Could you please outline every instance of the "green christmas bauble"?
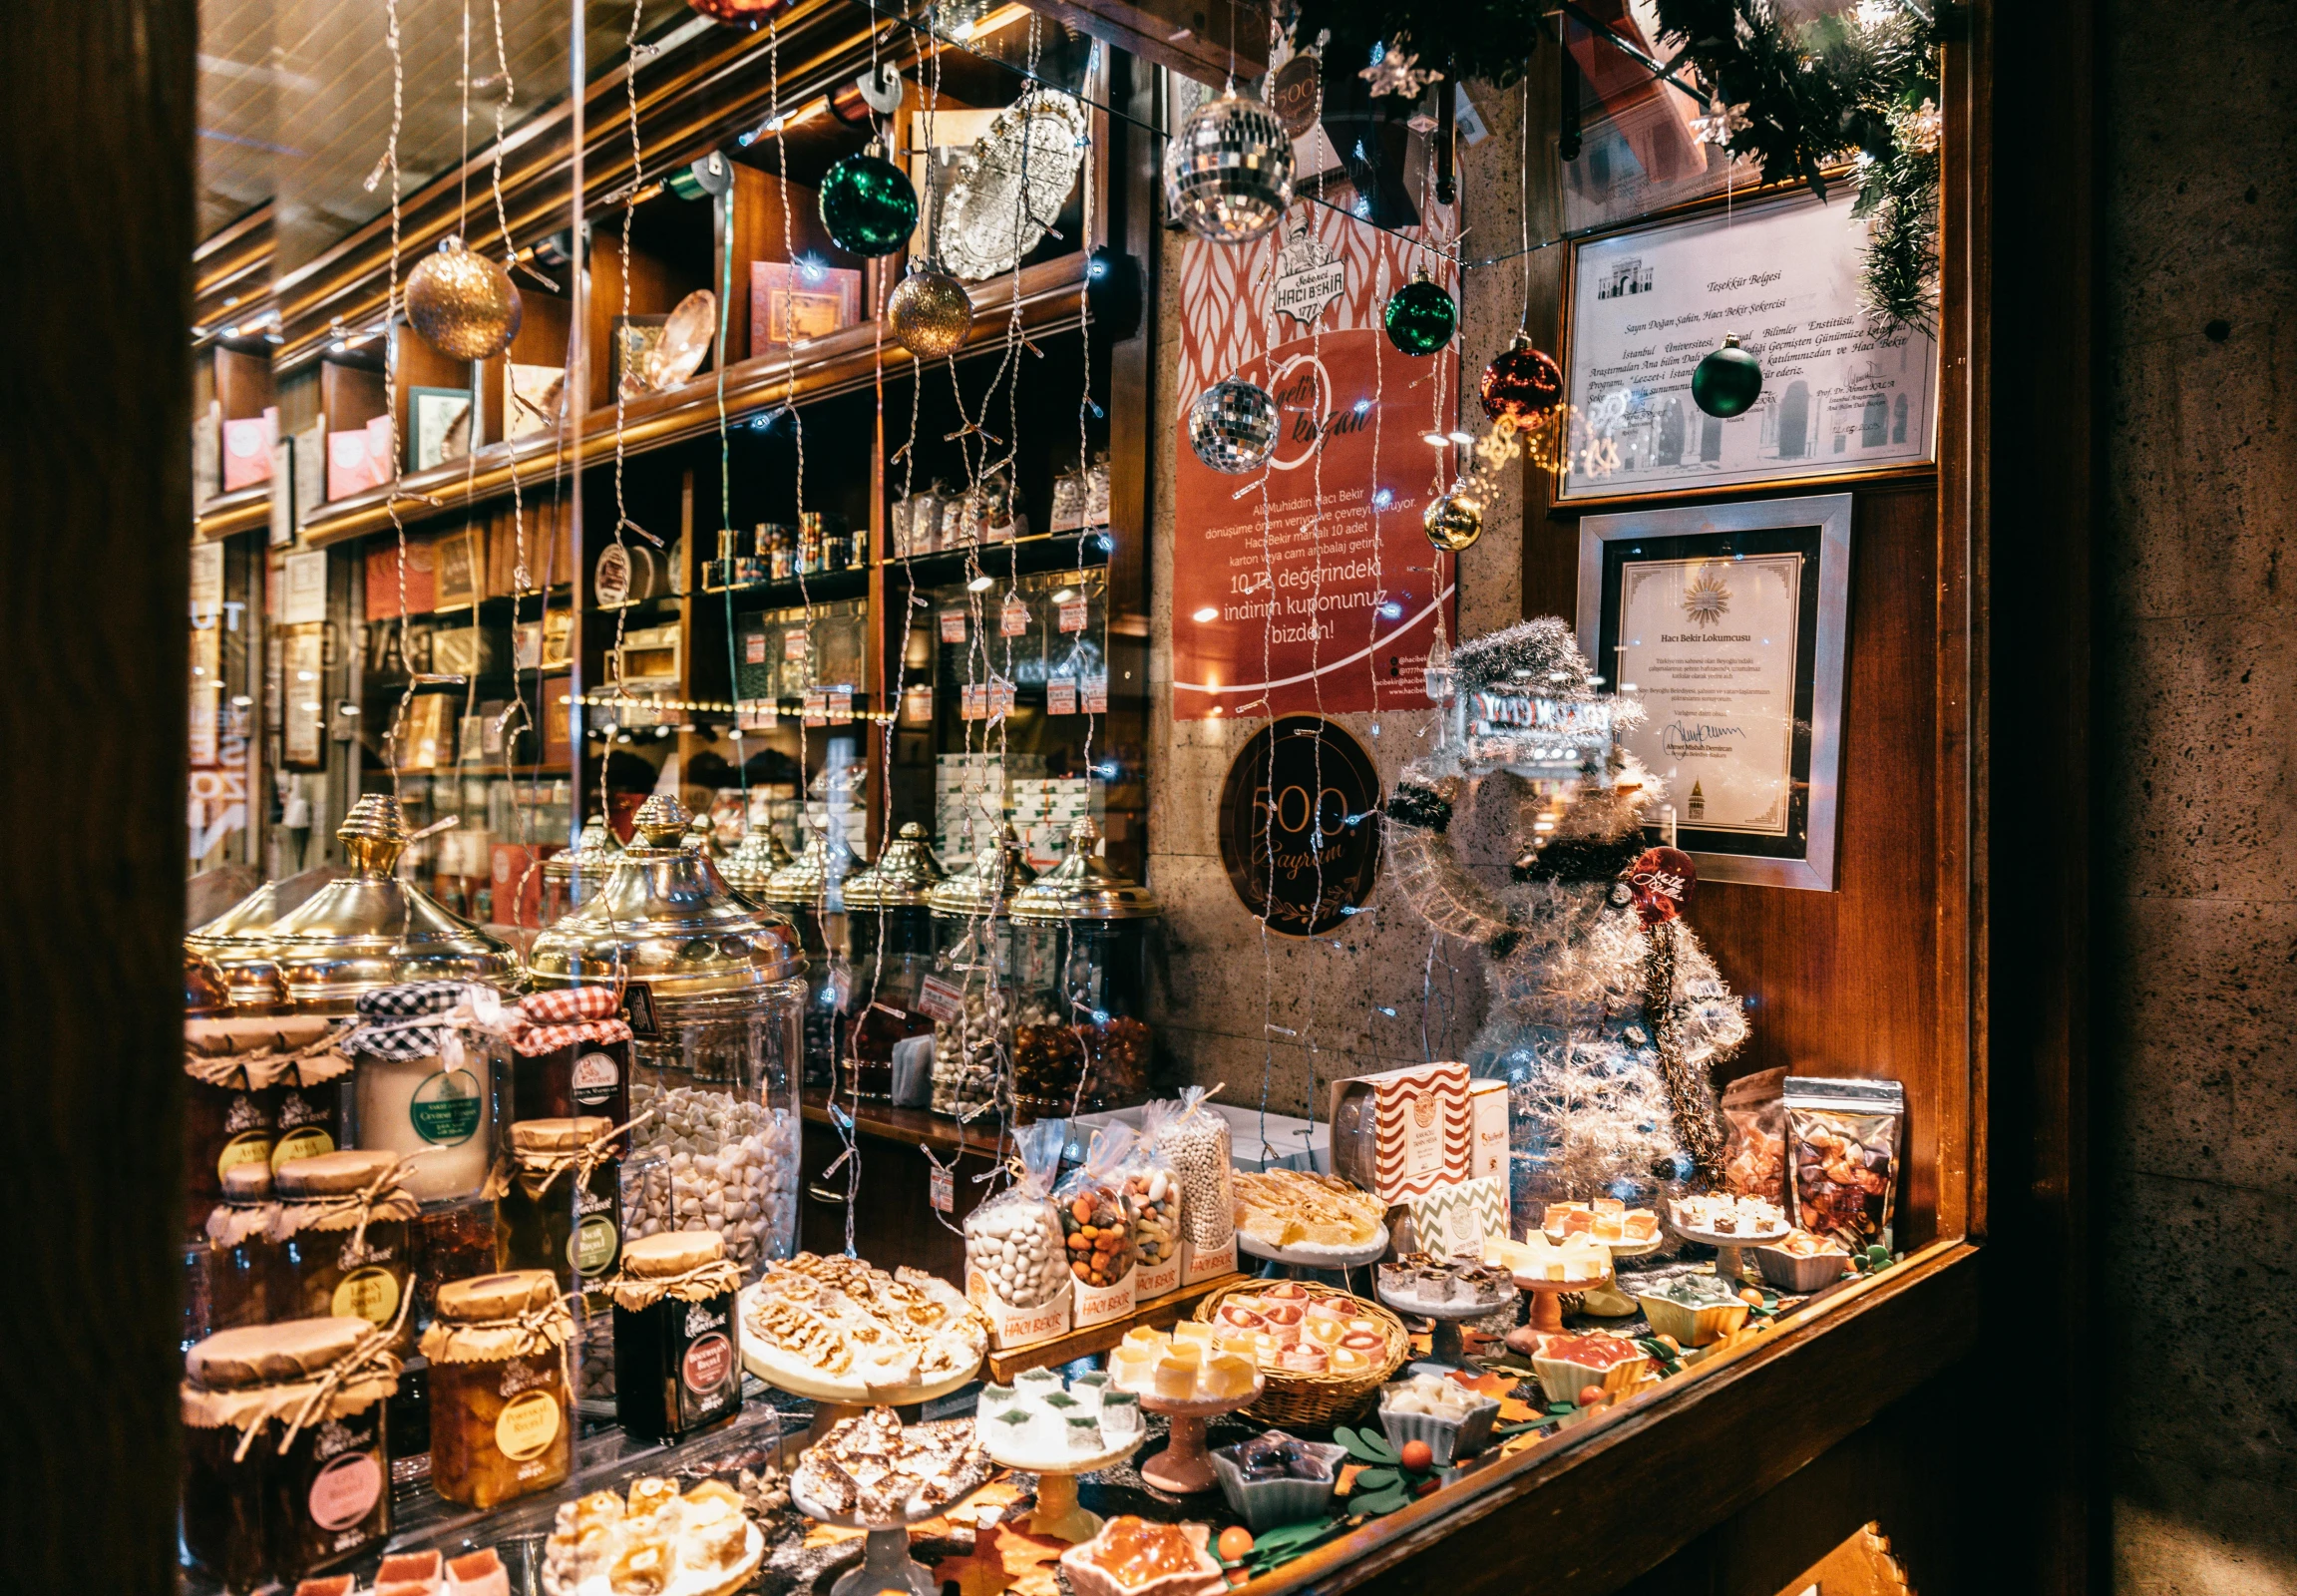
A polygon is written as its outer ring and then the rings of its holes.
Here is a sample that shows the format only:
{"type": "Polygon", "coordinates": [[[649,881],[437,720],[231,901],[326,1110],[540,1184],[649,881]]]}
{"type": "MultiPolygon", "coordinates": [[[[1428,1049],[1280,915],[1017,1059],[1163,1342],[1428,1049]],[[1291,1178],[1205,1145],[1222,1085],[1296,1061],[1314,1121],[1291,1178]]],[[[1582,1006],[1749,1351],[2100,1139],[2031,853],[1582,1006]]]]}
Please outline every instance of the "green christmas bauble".
{"type": "Polygon", "coordinates": [[[1390,342],[1403,354],[1415,357],[1433,355],[1451,341],[1456,325],[1456,306],[1451,296],[1422,269],[1407,283],[1392,293],[1383,310],[1383,323],[1390,342]]]}
{"type": "Polygon", "coordinates": [[[873,143],[868,152],[840,159],[825,176],[820,189],[820,216],[834,243],[850,253],[873,257],[888,255],[902,248],[913,232],[920,214],[917,197],[908,177],[878,153],[881,148],[873,143]]]}
{"type": "Polygon", "coordinates": [[[1423,530],[1431,546],[1440,551],[1459,553],[1472,546],[1480,537],[1483,530],[1481,506],[1456,491],[1434,498],[1423,513],[1423,530]]]}
{"type": "Polygon", "coordinates": [[[1762,378],[1759,363],[1751,353],[1740,347],[1736,334],[1726,334],[1722,347],[1706,356],[1695,369],[1691,381],[1692,397],[1700,410],[1710,416],[1725,420],[1746,412],[1761,394],[1762,378]]]}

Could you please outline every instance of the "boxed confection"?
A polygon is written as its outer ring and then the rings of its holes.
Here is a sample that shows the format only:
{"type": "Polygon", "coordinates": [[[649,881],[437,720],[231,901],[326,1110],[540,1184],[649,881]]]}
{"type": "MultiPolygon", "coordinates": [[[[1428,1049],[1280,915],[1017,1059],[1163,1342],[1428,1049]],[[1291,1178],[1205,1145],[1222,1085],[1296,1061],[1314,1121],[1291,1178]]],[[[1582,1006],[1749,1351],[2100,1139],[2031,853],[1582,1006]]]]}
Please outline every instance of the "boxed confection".
{"type": "Polygon", "coordinates": [[[1330,1106],[1336,1171],[1393,1205],[1473,1177],[1475,1142],[1467,1066],[1462,1061],[1435,1061],[1331,1083],[1330,1106]]]}

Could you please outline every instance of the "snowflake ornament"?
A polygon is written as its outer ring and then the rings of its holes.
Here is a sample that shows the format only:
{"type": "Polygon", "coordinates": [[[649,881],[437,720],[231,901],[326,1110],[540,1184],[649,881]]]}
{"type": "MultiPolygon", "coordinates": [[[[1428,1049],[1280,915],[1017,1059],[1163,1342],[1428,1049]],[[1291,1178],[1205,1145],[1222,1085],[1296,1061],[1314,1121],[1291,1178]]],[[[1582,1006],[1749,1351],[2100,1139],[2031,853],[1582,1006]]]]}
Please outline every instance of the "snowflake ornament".
{"type": "Polygon", "coordinates": [[[1726,105],[1719,95],[1709,101],[1708,114],[1693,120],[1693,126],[1698,142],[1725,148],[1730,139],[1750,126],[1747,101],[1726,105]]]}
{"type": "Polygon", "coordinates": [[[1900,133],[1902,141],[1911,153],[1927,156],[1935,154],[1939,148],[1942,131],[1942,116],[1934,101],[1926,98],[1919,107],[1904,113],[1900,120],[1900,133]]]}
{"type": "Polygon", "coordinates": [[[1380,60],[1358,71],[1358,76],[1370,84],[1372,96],[1400,95],[1407,99],[1416,99],[1430,83],[1440,80],[1443,75],[1440,71],[1416,68],[1417,55],[1403,53],[1398,42],[1385,45],[1380,60]]]}

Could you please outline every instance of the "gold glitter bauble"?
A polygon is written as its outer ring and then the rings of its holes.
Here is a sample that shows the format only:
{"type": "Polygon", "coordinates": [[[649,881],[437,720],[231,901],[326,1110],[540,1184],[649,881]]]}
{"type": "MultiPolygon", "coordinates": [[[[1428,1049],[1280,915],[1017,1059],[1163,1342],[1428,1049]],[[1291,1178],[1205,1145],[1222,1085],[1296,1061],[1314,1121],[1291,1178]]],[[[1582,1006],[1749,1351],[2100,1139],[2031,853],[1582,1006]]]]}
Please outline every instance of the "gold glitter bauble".
{"type": "Polygon", "coordinates": [[[408,317],[415,330],[434,350],[456,361],[485,359],[504,351],[519,331],[523,310],[521,298],[505,267],[466,248],[459,236],[443,238],[438,251],[422,260],[408,276],[405,295],[408,317]]]}
{"type": "Polygon", "coordinates": [[[1483,531],[1481,506],[1453,492],[1432,500],[1423,515],[1423,529],[1431,545],[1436,549],[1457,553],[1465,550],[1477,542],[1483,531]]]}
{"type": "Polygon", "coordinates": [[[888,300],[887,318],[897,342],[920,359],[940,358],[961,347],[972,325],[973,311],[966,289],[931,259],[916,260],[888,300]]]}

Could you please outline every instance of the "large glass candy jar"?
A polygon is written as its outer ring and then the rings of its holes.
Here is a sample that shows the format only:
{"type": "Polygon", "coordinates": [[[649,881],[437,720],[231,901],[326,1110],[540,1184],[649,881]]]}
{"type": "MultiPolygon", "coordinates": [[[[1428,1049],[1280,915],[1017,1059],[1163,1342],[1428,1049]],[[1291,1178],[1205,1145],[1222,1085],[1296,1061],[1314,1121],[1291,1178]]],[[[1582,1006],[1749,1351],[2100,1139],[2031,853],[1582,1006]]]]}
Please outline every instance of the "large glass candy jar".
{"type": "Polygon", "coordinates": [[[610,876],[624,849],[605,820],[595,820],[583,829],[575,847],[553,854],[542,864],[542,924],[551,926],[585,903],[610,876]]]}
{"type": "Polygon", "coordinates": [[[855,838],[826,816],[810,815],[805,818],[802,852],[787,866],[773,873],[751,897],[786,918],[798,933],[805,957],[804,1055],[806,1084],[826,1085],[833,1083],[837,1061],[845,1056],[853,987],[852,953],[845,896],[846,881],[866,864],[854,846],[855,838]]]}
{"type": "Polygon", "coordinates": [[[844,885],[855,994],[852,1006],[856,1014],[840,1076],[840,1088],[858,1098],[885,1100],[895,1095],[895,1049],[901,1042],[934,1033],[924,983],[935,971],[935,929],[928,896],[947,876],[919,824],[906,823],[875,865],[855,874],[844,885]]]}
{"type": "Polygon", "coordinates": [[[600,891],[587,904],[538,937],[530,959],[530,979],[539,989],[624,984],[633,1024],[630,1147],[622,1197],[624,1233],[629,1239],[674,1230],[715,1230],[747,1280],[794,1245],[803,967],[795,928],[733,893],[710,860],[686,844],[690,815],[675,799],[656,795],[634,817],[636,838],[600,891]]]}
{"type": "Polygon", "coordinates": [[[1014,998],[1014,926],[1008,913],[1012,896],[1035,880],[1013,827],[1005,824],[992,845],[976,850],[972,864],[927,894],[937,934],[936,973],[921,990],[921,999],[936,1021],[931,1107],[936,1112],[966,1120],[991,1111],[1000,1099],[1014,998]]]}
{"type": "Polygon", "coordinates": [[[1070,827],[1070,852],[1060,863],[1011,899],[1016,967],[1011,1055],[1016,1118],[1053,1117],[1132,1106],[1146,1099],[1153,1036],[1145,1016],[1147,931],[1162,907],[1147,889],[1116,874],[1097,856],[1098,828],[1088,817],[1070,827]]]}

